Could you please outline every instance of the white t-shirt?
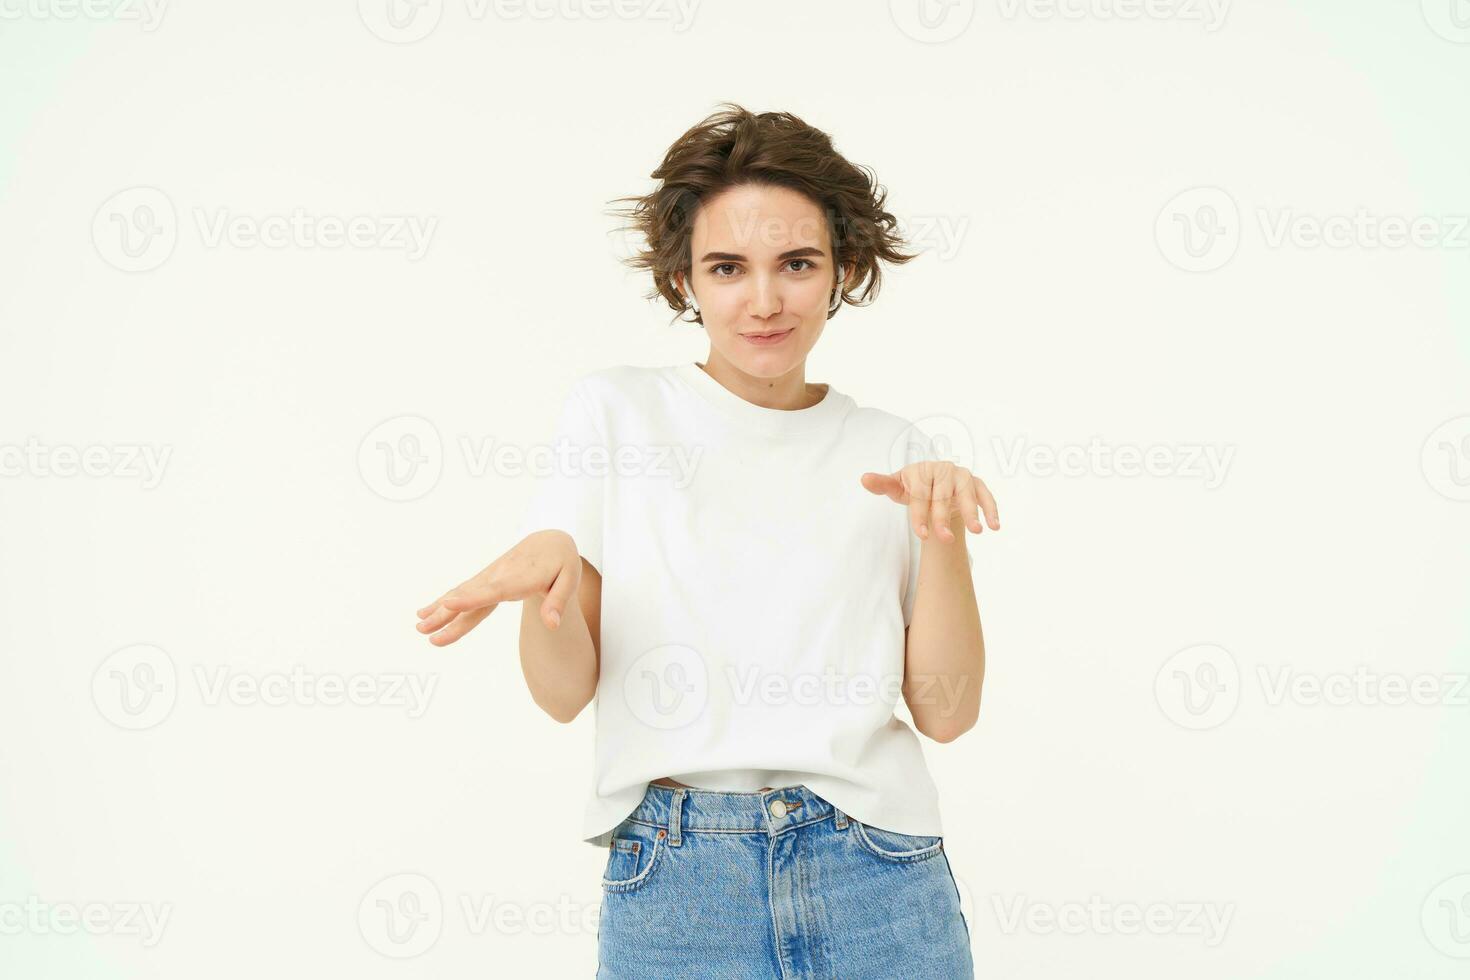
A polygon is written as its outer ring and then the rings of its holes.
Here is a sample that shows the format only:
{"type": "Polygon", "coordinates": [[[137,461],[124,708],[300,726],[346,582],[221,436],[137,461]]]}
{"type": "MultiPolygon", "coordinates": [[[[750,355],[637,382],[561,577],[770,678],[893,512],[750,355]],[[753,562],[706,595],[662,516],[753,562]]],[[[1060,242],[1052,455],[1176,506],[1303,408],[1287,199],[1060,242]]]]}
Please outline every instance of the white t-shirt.
{"type": "Polygon", "coordinates": [[[615,827],[639,804],[650,781],[667,776],[699,788],[746,792],[801,783],[860,821],[906,834],[941,835],[937,794],[916,732],[893,714],[901,695],[906,628],[911,619],[922,543],[909,527],[908,508],[862,486],[863,472],[889,473],[914,460],[917,430],[901,417],[860,405],[830,386],[821,402],[801,410],[768,409],[746,402],[691,362],[665,367],[616,366],[580,376],[564,403],[555,442],[555,472],[541,479],[519,533],[551,528],[566,530],[602,578],[599,682],[595,702],[595,770],[582,828],[584,841],[605,848],[615,827]]]}

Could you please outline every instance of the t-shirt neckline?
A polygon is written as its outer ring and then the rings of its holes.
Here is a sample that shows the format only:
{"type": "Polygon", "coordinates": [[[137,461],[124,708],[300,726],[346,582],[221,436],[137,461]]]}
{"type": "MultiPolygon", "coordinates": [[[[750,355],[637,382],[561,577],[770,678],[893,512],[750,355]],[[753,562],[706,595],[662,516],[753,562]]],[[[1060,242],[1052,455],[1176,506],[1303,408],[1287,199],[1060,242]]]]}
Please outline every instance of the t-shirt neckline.
{"type": "Polygon", "coordinates": [[[847,397],[828,383],[823,399],[814,405],[801,409],[777,409],[760,406],[746,400],[728,389],[702,369],[697,362],[683,362],[672,366],[673,374],[682,380],[714,408],[732,420],[768,431],[789,431],[807,428],[837,417],[846,409],[847,397]]]}

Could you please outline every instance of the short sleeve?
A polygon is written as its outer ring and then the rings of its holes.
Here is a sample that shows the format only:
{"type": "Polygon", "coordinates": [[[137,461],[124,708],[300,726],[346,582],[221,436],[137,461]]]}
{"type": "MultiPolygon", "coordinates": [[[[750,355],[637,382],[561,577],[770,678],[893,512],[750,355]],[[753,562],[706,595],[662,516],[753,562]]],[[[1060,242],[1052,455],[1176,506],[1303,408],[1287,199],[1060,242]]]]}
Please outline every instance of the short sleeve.
{"type": "MultiPolygon", "coordinates": [[[[923,542],[909,526],[907,532],[909,561],[907,578],[902,606],[904,626],[906,630],[911,623],[918,586],[918,575],[923,542]]],[[[903,510],[906,526],[908,520],[907,509],[903,510]]]]}
{"type": "Polygon", "coordinates": [[[584,383],[579,381],[565,397],[552,441],[528,451],[527,467],[534,484],[531,500],[519,527],[518,540],[539,530],[554,529],[565,531],[574,539],[579,553],[601,574],[603,567],[602,545],[605,484],[610,462],[608,448],[584,383]]]}

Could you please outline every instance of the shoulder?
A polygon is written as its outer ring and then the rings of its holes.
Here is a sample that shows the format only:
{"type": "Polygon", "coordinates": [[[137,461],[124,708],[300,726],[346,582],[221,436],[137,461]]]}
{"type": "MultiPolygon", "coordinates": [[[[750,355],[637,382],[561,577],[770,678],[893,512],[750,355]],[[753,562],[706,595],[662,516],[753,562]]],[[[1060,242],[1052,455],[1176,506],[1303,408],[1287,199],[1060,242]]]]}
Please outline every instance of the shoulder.
{"type": "Polygon", "coordinates": [[[876,407],[855,404],[847,417],[848,433],[874,453],[881,453],[887,461],[889,470],[897,470],[912,461],[937,458],[931,435],[926,431],[928,426],[914,419],[876,407]]]}
{"type": "Polygon", "coordinates": [[[849,424],[857,428],[861,431],[898,438],[913,427],[913,421],[894,413],[877,407],[862,405],[854,402],[848,416],[849,424]]]}
{"type": "Polygon", "coordinates": [[[637,400],[654,390],[666,368],[631,365],[614,365],[589,371],[575,377],[570,387],[571,394],[586,400],[590,407],[602,408],[637,400]]]}

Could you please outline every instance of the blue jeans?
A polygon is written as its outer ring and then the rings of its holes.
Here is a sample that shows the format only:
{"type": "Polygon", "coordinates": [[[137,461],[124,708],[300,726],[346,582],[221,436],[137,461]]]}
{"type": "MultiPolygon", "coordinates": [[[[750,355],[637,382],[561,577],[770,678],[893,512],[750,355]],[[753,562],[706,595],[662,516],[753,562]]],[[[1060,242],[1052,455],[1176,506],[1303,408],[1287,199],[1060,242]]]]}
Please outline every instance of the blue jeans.
{"type": "Polygon", "coordinates": [[[896,833],[859,822],[801,785],[747,794],[650,785],[640,805],[614,830],[605,870],[598,932],[599,980],[931,980],[973,979],[968,927],[941,839],[896,833]]]}

